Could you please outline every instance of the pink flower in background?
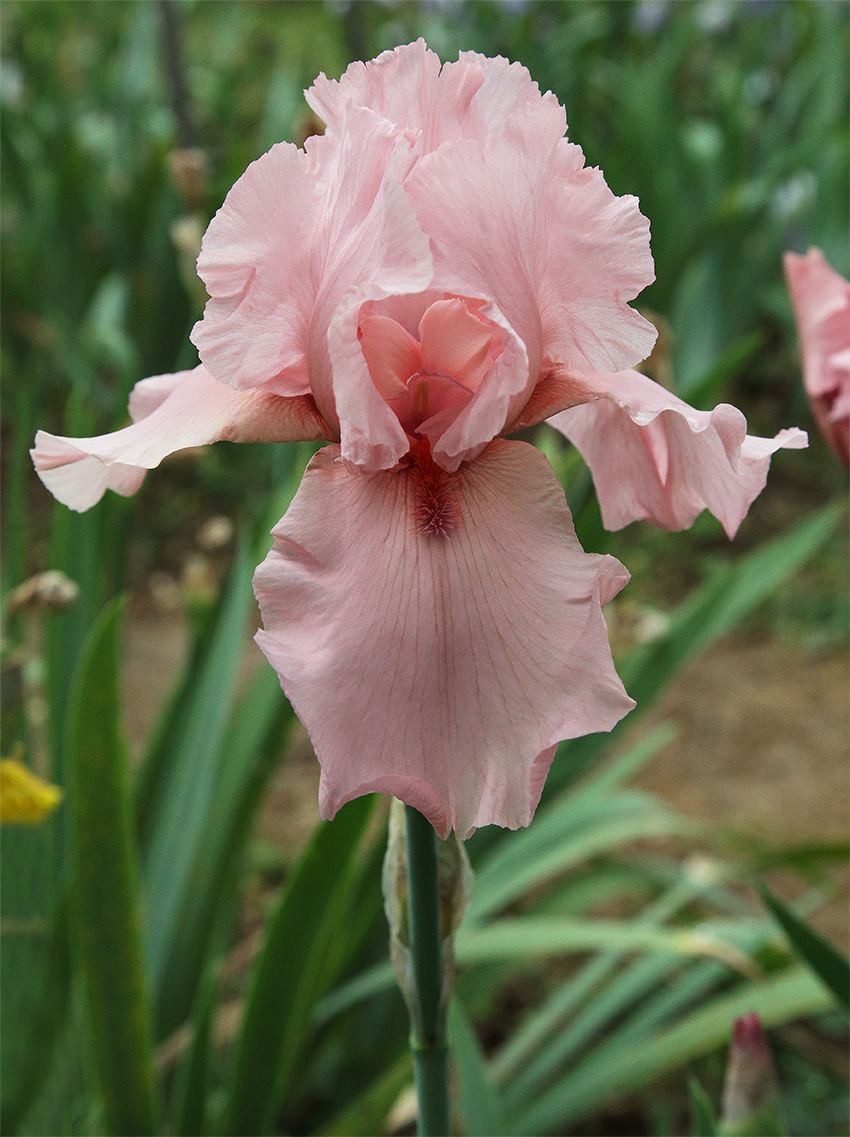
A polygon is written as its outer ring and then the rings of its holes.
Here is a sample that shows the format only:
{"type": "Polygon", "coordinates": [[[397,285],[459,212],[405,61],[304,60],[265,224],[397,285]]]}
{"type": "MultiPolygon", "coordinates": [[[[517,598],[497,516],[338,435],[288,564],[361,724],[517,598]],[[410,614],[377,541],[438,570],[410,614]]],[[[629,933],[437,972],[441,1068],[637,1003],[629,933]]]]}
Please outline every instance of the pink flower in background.
{"type": "Polygon", "coordinates": [[[606,519],[617,525],[641,516],[678,529],[707,505],[732,533],[763,484],[772,450],[805,443],[801,432],[785,432],[772,441],[747,438],[744,418],[730,406],[699,413],[629,368],[649,353],[655,330],[627,304],[653,277],[648,225],[632,197],[617,198],[565,136],[565,111],[516,64],[466,53],[444,67],[421,41],[349,68],[339,83],[320,76],[306,99],[329,127],[302,150],[282,142],[253,164],[233,188],[207,231],[198,267],[211,298],[193,336],[203,364],[193,371],[141,382],[130,400],[134,425],[99,439],[61,439],[39,432],[32,457],[44,483],[72,508],[88,508],[108,487],[127,494],[169,451],[218,439],[326,439],[332,443],[315,456],[254,580],[265,628],[256,636],[311,737],[322,767],[320,809],[329,818],[346,800],[371,791],[389,792],[421,810],[442,834],[494,823],[513,828],[529,824],[558,741],[611,727],[633,706],[614,670],[601,609],[629,579],[616,559],[582,552],[559,484],[540,451],[502,436],[556,415],[555,423],[583,450],[596,478],[606,519]]]}
{"type": "Polygon", "coordinates": [[[829,266],[819,249],[813,248],[804,256],[786,252],[784,260],[785,271],[794,307],[802,348],[804,383],[816,421],[824,437],[846,468],[850,468],[850,284],[829,266]]]}

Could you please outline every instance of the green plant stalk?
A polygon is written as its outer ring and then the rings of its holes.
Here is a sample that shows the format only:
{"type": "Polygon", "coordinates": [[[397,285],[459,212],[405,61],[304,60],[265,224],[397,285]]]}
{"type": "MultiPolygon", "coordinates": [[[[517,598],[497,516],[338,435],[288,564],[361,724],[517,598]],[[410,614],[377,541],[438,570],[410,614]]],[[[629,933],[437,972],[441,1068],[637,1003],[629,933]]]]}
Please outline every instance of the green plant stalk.
{"type": "Polygon", "coordinates": [[[442,933],[437,854],[437,836],[432,826],[416,809],[406,806],[406,829],[410,948],[413,967],[416,1013],[411,1015],[411,1050],[419,1111],[419,1137],[446,1137],[450,1132],[450,1114],[446,1012],[443,997],[442,933]]]}

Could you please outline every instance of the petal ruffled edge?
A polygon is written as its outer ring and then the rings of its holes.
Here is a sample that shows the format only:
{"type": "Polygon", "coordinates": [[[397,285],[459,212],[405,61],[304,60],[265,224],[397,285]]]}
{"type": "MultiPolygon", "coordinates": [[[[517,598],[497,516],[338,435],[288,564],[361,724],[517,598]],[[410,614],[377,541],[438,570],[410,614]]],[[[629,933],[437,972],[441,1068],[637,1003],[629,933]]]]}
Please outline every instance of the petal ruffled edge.
{"type": "Polygon", "coordinates": [[[57,500],[80,513],[97,503],[108,488],[125,496],[137,492],[147,472],[174,451],[220,441],[283,441],[327,439],[329,430],[310,396],[288,398],[257,390],[238,391],[215,380],[202,364],[193,370],[142,380],[132,391],[129,401],[134,424],[109,434],[85,438],[69,438],[38,431],[30,454],[38,476],[57,500]]]}
{"type": "Polygon", "coordinates": [[[765,484],[772,454],[781,448],[798,449],[808,446],[807,433],[796,428],[782,430],[773,440],[747,435],[746,417],[730,404],[721,404],[711,412],[696,410],[639,372],[628,371],[582,377],[583,382],[596,388],[597,398],[563,411],[547,420],[577,447],[592,473],[605,527],[615,531],[636,520],[648,520],[667,530],[687,529],[706,507],[721,523],[731,539],[765,484]]]}

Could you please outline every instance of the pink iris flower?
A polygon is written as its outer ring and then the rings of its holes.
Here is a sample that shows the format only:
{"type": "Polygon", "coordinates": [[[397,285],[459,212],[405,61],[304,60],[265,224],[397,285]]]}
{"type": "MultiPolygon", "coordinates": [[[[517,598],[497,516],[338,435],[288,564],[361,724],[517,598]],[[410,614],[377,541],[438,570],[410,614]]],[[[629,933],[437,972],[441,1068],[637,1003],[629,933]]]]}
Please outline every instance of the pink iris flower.
{"type": "Polygon", "coordinates": [[[817,423],[824,437],[846,468],[850,468],[850,283],[832,269],[819,249],[811,248],[805,256],[786,252],[784,260],[785,272],[791,294],[801,341],[804,385],[817,423]]]}
{"type": "Polygon", "coordinates": [[[350,67],[339,82],[321,76],[305,96],[328,130],[301,149],[283,142],[252,164],[232,189],[206,234],[197,267],[211,297],[192,337],[203,363],[191,371],[141,381],[131,394],[132,425],[102,438],[69,439],[38,433],[33,458],[40,477],[59,500],[80,511],[96,503],[106,488],[132,494],[146,471],[175,449],[216,441],[324,439],[254,579],[264,626],[256,638],[309,732],[321,765],[320,812],[330,818],[345,801],[372,791],[390,792],[423,812],[442,836],[492,823],[514,828],[530,823],[558,742],[612,727],[633,707],[613,666],[602,609],[629,579],[620,562],[581,550],[559,483],[539,450],[503,436],[550,418],[583,451],[597,481],[606,522],[616,526],[640,517],[679,529],[707,506],[732,534],[764,483],[772,451],[806,444],[802,431],[784,432],[772,441],[747,437],[744,417],[730,406],[698,412],[630,368],[650,352],[655,329],[627,304],[653,279],[648,226],[634,197],[616,197],[565,135],[565,113],[552,94],[542,95],[522,66],[468,52],[446,66],[420,41],[350,67]]]}

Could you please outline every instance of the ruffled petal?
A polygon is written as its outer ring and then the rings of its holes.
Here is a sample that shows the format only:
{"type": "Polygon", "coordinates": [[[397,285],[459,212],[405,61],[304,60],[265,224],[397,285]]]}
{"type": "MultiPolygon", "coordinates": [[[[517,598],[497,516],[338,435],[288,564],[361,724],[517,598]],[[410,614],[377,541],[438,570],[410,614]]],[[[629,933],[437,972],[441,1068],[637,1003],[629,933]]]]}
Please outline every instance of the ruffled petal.
{"type": "Polygon", "coordinates": [[[497,137],[485,146],[475,141],[448,143],[420,160],[404,183],[423,228],[430,234],[435,266],[434,286],[456,294],[491,299],[528,350],[528,373],[517,377],[508,412],[508,424],[520,413],[544,370],[544,360],[572,372],[608,371],[633,364],[647,355],[655,339],[655,329],[627,304],[653,277],[648,222],[639,212],[635,198],[614,198],[599,171],[584,168],[581,150],[562,141],[546,147],[533,131],[497,137]]]}
{"type": "Polygon", "coordinates": [[[238,391],[216,381],[202,365],[192,370],[140,381],[129,398],[136,422],[108,435],[85,438],[67,438],[38,431],[31,454],[35,469],[44,484],[60,502],[80,512],[98,502],[107,488],[126,496],[137,491],[146,473],[174,451],[219,441],[286,441],[328,438],[328,429],[310,396],[287,398],[258,390],[238,391]]]}
{"type": "Polygon", "coordinates": [[[806,433],[798,429],[783,430],[772,440],[746,435],[746,419],[738,409],[723,403],[710,412],[695,410],[664,388],[635,371],[581,377],[585,383],[595,385],[597,397],[558,414],[547,420],[576,446],[591,469],[605,527],[614,531],[636,520],[648,520],[671,531],[689,527],[704,507],[720,520],[729,538],[733,537],[750,506],[766,484],[771,455],[780,448],[800,449],[807,445],[806,433]]]}
{"type": "Polygon", "coordinates": [[[322,74],[305,94],[307,102],[332,132],[341,132],[349,107],[368,107],[417,140],[418,153],[428,153],[444,142],[469,137],[481,138],[503,132],[515,118],[533,116],[540,129],[561,138],[566,128],[565,113],[552,93],[542,95],[525,67],[500,57],[488,58],[473,52],[461,52],[457,62],[442,64],[422,39],[386,52],[368,63],[353,62],[339,81],[329,80],[322,74]]]}
{"type": "Polygon", "coordinates": [[[454,475],[415,468],[371,474],[348,470],[333,445],[316,454],[289,511],[274,532],[274,547],[254,576],[264,625],[256,640],[279,674],[283,688],[309,732],[322,767],[320,809],[327,818],[349,799],[372,791],[390,792],[423,811],[443,836],[452,828],[464,838],[476,827],[492,823],[513,828],[530,823],[557,741],[611,727],[633,706],[613,668],[601,607],[623,586],[629,575],[615,559],[584,554],[577,542],[563,494],[544,456],[524,443],[497,441],[454,475]],[[439,509],[448,520],[440,533],[424,524],[439,509]]]}
{"type": "Polygon", "coordinates": [[[315,296],[313,269],[313,241],[321,210],[321,199],[317,184],[320,156],[312,157],[290,143],[280,143],[250,165],[232,188],[207,229],[197,267],[210,296],[202,320],[195,325],[191,337],[205,365],[223,382],[239,389],[259,387],[290,397],[311,391],[307,360],[307,337],[315,296]]]}
{"type": "Polygon", "coordinates": [[[336,310],[352,289],[359,288],[359,303],[394,293],[420,292],[431,283],[430,247],[400,186],[413,158],[410,143],[377,115],[367,109],[349,108],[342,137],[310,137],[305,152],[282,143],[252,164],[232,189],[206,233],[197,268],[211,295],[202,320],[191,333],[203,361],[218,379],[239,389],[258,387],[287,396],[312,392],[325,419],[335,430],[340,426],[334,399],[328,332],[336,310]]]}

